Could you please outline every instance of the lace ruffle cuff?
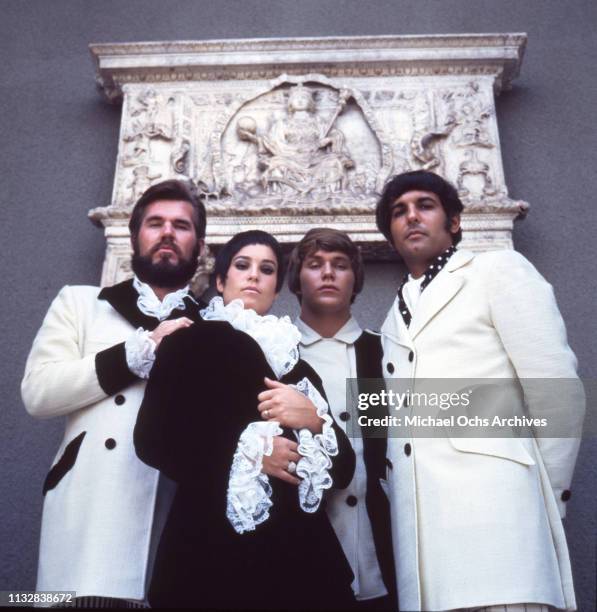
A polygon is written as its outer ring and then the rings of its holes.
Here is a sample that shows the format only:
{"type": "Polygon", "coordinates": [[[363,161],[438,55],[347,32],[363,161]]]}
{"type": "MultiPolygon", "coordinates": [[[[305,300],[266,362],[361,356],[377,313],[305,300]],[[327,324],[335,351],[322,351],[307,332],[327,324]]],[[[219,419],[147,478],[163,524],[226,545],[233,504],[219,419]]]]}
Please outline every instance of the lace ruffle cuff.
{"type": "Polygon", "coordinates": [[[323,419],[322,433],[313,435],[308,429],[301,429],[298,433],[298,451],[301,457],[297,465],[296,474],[301,480],[299,487],[299,499],[301,507],[305,512],[313,513],[317,511],[321,502],[325,490],[331,488],[333,483],[329,470],[332,466],[331,457],[338,455],[338,446],[335,432],[332,425],[333,421],[328,412],[328,404],[313,385],[307,378],[303,378],[296,386],[296,389],[311,400],[315,406],[319,417],[323,419]]]}
{"type": "Polygon", "coordinates": [[[282,430],[276,421],[250,423],[241,435],[233,459],[228,485],[226,514],[229,521],[237,533],[241,534],[247,531],[254,531],[255,527],[269,518],[269,510],[272,505],[271,497],[272,491],[267,474],[261,473],[263,457],[271,455],[273,448],[273,437],[281,434],[282,430]]]}
{"type": "Polygon", "coordinates": [[[155,354],[156,344],[150,337],[150,332],[139,327],[125,342],[125,351],[127,364],[130,371],[141,379],[148,379],[155,360],[155,354]]]}

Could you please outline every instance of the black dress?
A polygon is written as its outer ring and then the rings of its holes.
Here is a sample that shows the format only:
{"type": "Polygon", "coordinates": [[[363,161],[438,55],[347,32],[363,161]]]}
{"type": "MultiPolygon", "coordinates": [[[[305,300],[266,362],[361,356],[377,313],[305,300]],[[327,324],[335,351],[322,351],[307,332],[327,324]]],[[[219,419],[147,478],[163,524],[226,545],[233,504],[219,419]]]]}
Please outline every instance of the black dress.
{"type": "MultiPolygon", "coordinates": [[[[259,345],[248,335],[223,322],[210,321],[197,323],[164,339],[150,377],[134,433],[135,447],[140,458],[178,483],[178,489],[159,546],[149,593],[150,604],[155,607],[171,606],[227,609],[344,609],[353,601],[351,587],[352,573],[324,510],[325,496],[319,511],[309,514],[300,509],[297,487],[274,478],[269,478],[272,491],[270,517],[253,531],[238,534],[226,518],[227,492],[230,470],[240,435],[250,422],[260,421],[256,397],[264,388],[263,376],[275,377],[259,345]]],[[[334,423],[339,451],[329,472],[337,489],[347,487],[353,475],[355,459],[349,440],[334,423]]],[[[281,381],[295,384],[305,376],[323,393],[320,380],[308,364],[300,360],[281,381]]],[[[284,435],[294,440],[292,432],[285,430],[284,435]]]]}

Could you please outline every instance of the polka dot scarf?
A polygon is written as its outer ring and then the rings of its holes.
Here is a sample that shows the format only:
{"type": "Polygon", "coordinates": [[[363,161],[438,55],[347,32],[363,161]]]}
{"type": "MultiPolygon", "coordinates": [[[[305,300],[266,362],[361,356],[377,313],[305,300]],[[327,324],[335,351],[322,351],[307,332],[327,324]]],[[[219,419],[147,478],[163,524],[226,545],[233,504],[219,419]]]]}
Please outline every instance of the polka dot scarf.
{"type": "MultiPolygon", "coordinates": [[[[428,267],[424,274],[424,279],[421,285],[421,292],[428,286],[435,277],[443,268],[456,250],[455,246],[451,246],[445,251],[437,257],[435,261],[428,267]]],[[[408,280],[408,273],[405,277],[398,290],[398,302],[399,310],[406,326],[409,327],[412,317],[403,296],[403,288],[408,280]]]]}

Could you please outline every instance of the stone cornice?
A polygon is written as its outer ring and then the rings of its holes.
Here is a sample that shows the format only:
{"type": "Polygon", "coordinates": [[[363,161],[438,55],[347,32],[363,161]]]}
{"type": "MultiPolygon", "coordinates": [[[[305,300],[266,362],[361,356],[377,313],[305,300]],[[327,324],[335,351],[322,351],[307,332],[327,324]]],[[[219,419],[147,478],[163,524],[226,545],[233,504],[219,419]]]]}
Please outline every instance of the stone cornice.
{"type": "Polygon", "coordinates": [[[96,65],[96,80],[108,99],[118,101],[122,94],[122,86],[127,83],[220,80],[260,80],[277,78],[281,73],[296,74],[307,72],[317,72],[331,77],[425,76],[461,74],[493,76],[495,94],[508,87],[518,75],[527,40],[526,33],[501,34],[460,34],[404,36],[374,36],[277,39],[256,39],[90,44],[90,50],[96,65]]]}

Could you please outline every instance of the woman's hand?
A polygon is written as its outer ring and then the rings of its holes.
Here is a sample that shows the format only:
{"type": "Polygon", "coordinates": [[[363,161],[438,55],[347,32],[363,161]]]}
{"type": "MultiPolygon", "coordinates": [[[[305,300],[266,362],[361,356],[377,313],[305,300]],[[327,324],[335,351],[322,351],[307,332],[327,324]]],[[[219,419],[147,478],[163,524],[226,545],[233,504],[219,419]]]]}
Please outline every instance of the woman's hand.
{"type": "Polygon", "coordinates": [[[314,404],[304,395],[292,387],[266,377],[264,380],[268,390],[261,392],[258,396],[259,403],[258,408],[264,420],[275,420],[283,427],[294,429],[308,428],[313,434],[321,433],[323,421],[317,414],[314,404]]]}
{"type": "Polygon", "coordinates": [[[266,474],[283,480],[291,484],[298,485],[301,481],[293,474],[296,470],[296,465],[301,457],[298,453],[298,444],[282,436],[275,436],[273,439],[273,453],[269,456],[264,456],[262,462],[262,472],[266,474]]]}

